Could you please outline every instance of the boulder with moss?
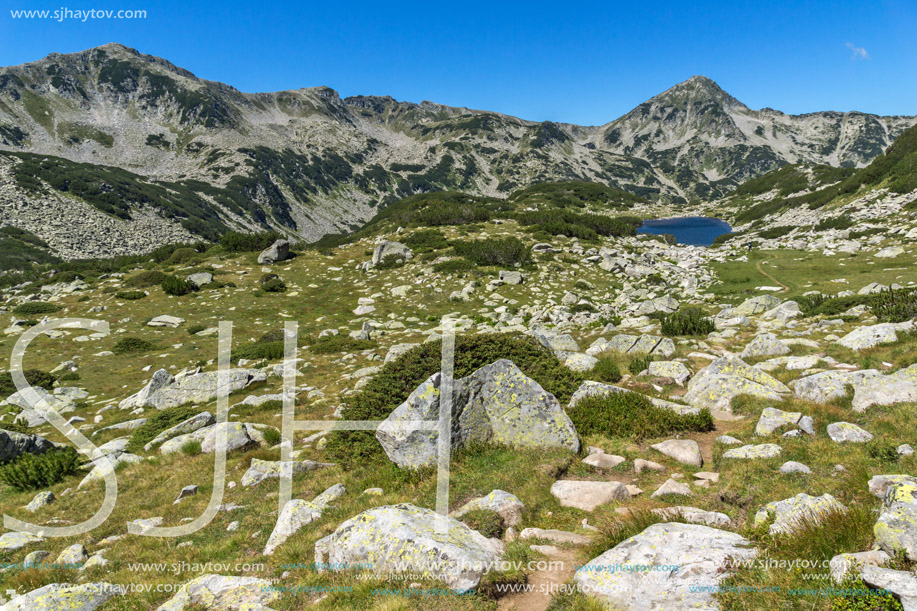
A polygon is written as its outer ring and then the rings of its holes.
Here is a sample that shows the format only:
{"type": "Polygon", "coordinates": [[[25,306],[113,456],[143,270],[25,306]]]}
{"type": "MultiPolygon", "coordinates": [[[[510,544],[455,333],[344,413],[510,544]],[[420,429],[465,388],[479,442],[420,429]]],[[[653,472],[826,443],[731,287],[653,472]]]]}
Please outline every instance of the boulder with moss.
{"type": "MultiPolygon", "coordinates": [[[[469,376],[454,381],[451,420],[453,449],[474,442],[494,443],[520,447],[563,447],[575,452],[579,451],[580,443],[574,426],[554,396],[525,374],[509,360],[502,359],[479,369],[469,376]]],[[[435,463],[437,456],[437,435],[435,430],[412,427],[403,423],[423,420],[435,423],[439,419],[441,374],[436,373],[419,386],[378,428],[376,436],[389,458],[402,468],[415,468],[435,463]]]]}

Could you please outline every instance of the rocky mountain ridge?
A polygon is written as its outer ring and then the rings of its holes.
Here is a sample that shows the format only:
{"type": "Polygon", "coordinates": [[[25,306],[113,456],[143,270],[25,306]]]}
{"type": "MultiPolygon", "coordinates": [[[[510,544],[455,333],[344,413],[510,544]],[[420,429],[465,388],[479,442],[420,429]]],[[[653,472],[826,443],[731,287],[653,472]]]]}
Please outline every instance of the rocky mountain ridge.
{"type": "MultiPolygon", "coordinates": [[[[528,121],[502,114],[436,104],[399,102],[389,97],[356,96],[343,99],[327,86],[270,93],[244,93],[228,85],[202,79],[166,61],[114,43],[78,53],[50,55],[39,61],[0,70],[0,155],[13,170],[26,159],[34,165],[5,183],[0,205],[6,218],[12,209],[33,228],[47,225],[48,183],[63,199],[62,205],[80,206],[80,200],[128,222],[145,207],[168,219],[176,231],[209,238],[229,229],[271,228],[304,240],[357,227],[390,202],[417,193],[448,189],[497,197],[536,182],[585,179],[667,203],[713,198],[727,193],[742,181],[787,163],[865,166],[917,118],[829,112],[795,116],[768,109],[751,110],[706,78],[695,75],[603,127],[528,121]],[[101,175],[79,193],[72,181],[89,173],[101,175]],[[37,166],[49,155],[63,159],[40,171],[37,166]]],[[[87,245],[86,253],[118,254],[86,232],[67,237],[69,242],[87,245]]],[[[53,244],[54,235],[37,235],[53,244]]]]}

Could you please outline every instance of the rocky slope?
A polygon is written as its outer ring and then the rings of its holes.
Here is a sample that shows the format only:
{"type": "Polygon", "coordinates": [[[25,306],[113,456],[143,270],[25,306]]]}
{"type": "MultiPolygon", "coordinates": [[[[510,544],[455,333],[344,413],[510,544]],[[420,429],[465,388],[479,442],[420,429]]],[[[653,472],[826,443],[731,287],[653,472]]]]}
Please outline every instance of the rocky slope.
{"type": "MultiPolygon", "coordinates": [[[[86,269],[82,279],[60,276],[2,291],[0,348],[8,349],[43,317],[87,317],[107,321],[111,334],[67,328],[48,330],[30,346],[27,362],[44,379],[42,396],[117,465],[118,498],[111,516],[92,532],[65,538],[0,531],[0,576],[9,610],[73,608],[76,594],[87,609],[360,609],[377,603],[381,588],[398,609],[526,609],[563,608],[595,608],[584,597],[623,609],[682,607],[764,610],[801,604],[823,611],[854,601],[878,609],[899,609],[894,600],[841,596],[845,572],[907,600],[917,583],[915,468],[917,358],[914,242],[901,231],[881,235],[858,251],[685,247],[634,234],[587,239],[539,235],[507,214],[429,229],[403,214],[378,221],[350,243],[270,263],[253,253],[189,253],[154,266],[86,269]],[[436,535],[436,469],[413,471],[407,456],[426,464],[437,448],[429,431],[404,431],[404,420],[434,419],[439,412],[440,339],[448,326],[457,333],[448,536],[436,535]],[[292,441],[293,499],[280,506],[276,492],[280,473],[284,321],[297,321],[301,338],[295,383],[296,421],[385,420],[374,432],[298,431],[292,441]],[[210,499],[216,440],[227,431],[227,482],[216,516],[199,531],[176,538],[138,537],[136,531],[182,525],[202,514],[210,499]],[[216,423],[216,325],[226,319],[234,324],[229,423],[216,423]],[[565,587],[521,600],[502,586],[539,583],[538,559],[562,562],[565,587]],[[155,273],[194,277],[200,289],[177,297],[164,292],[155,273]],[[501,247],[502,265],[474,264],[487,241],[519,240],[522,251],[501,247]],[[477,588],[462,597],[393,593],[410,582],[415,591],[477,588]],[[899,310],[872,296],[877,283],[898,288],[899,310]],[[745,563],[755,558],[813,563],[808,570],[745,563]],[[499,559],[521,561],[518,572],[481,569],[499,559]],[[690,329],[672,322],[700,311],[702,324],[690,329]],[[43,561],[67,565],[52,571],[30,565],[43,561]],[[623,567],[650,565],[682,568],[651,571],[623,567]],[[268,292],[265,273],[284,288],[268,292]],[[127,584],[170,586],[147,592],[127,584]]],[[[0,482],[0,503],[12,517],[44,526],[79,523],[94,514],[105,496],[99,469],[82,458],[80,468],[39,489],[18,491],[0,482]]],[[[0,459],[40,452],[65,439],[1,377],[0,459]]],[[[917,219],[899,216],[894,223],[915,231],[917,219]]]]}
{"type": "MultiPolygon", "coordinates": [[[[252,94],[202,79],[162,59],[112,44],[69,55],[53,54],[37,62],[0,69],[0,155],[15,177],[3,179],[0,201],[5,216],[15,210],[25,225],[41,228],[48,208],[70,205],[68,199],[40,197],[47,189],[76,195],[102,211],[128,221],[139,209],[144,219],[154,212],[195,235],[209,237],[231,228],[271,227],[306,240],[360,225],[389,201],[415,193],[443,189],[498,196],[539,181],[585,179],[669,203],[724,195],[742,181],[785,163],[806,162],[850,166],[865,165],[916,119],[830,112],[794,116],[767,109],[752,111],[704,77],[692,77],[604,126],[537,123],[495,113],[424,103],[397,102],[391,98],[359,96],[343,99],[327,87],[252,94]]],[[[75,228],[68,241],[86,245],[86,253],[118,253],[105,242],[75,228]]],[[[155,242],[164,234],[153,232],[144,241],[155,242]]],[[[36,233],[54,246],[55,235],[36,233]]],[[[123,249],[137,250],[135,243],[123,242],[123,249]]]]}

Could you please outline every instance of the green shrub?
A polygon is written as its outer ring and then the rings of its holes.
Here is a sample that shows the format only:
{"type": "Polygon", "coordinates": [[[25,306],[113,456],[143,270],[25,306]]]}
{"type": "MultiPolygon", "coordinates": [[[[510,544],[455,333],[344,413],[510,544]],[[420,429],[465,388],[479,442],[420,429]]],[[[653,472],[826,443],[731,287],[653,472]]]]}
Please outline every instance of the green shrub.
{"type": "Polygon", "coordinates": [[[589,378],[597,381],[609,383],[616,383],[623,377],[618,362],[608,357],[600,358],[589,374],[589,378]]]}
{"type": "Polygon", "coordinates": [[[201,454],[202,450],[202,444],[200,440],[196,439],[190,439],[182,444],[180,448],[181,452],[186,455],[191,456],[195,456],[201,454]]]}
{"type": "Polygon", "coordinates": [[[869,587],[855,571],[851,571],[846,575],[841,583],[833,589],[842,594],[830,597],[830,611],[902,611],[904,607],[889,590],[880,595],[879,590],[869,587]]]}
{"type": "Polygon", "coordinates": [[[794,226],[777,226],[779,227],[774,227],[758,232],[759,237],[766,239],[775,239],[788,234],[796,227],[794,226]]]}
{"type": "Polygon", "coordinates": [[[279,341],[260,341],[252,343],[243,344],[232,350],[232,360],[236,361],[240,359],[253,360],[278,360],[283,358],[284,354],[284,343],[282,339],[279,341]]]}
{"type": "Polygon", "coordinates": [[[111,349],[116,354],[138,354],[148,352],[155,347],[153,343],[141,338],[131,337],[124,337],[119,339],[111,349]]]}
{"type": "Polygon", "coordinates": [[[51,449],[42,454],[25,453],[15,460],[4,465],[0,466],[0,481],[20,492],[43,489],[53,485],[68,475],[75,473],[78,469],[80,462],[79,454],[71,447],[51,449]]]}
{"type": "Polygon", "coordinates": [[[411,248],[417,254],[434,250],[443,249],[448,247],[448,242],[444,235],[440,231],[432,229],[419,230],[406,237],[402,242],[411,248]]]}
{"type": "Polygon", "coordinates": [[[820,315],[831,316],[840,314],[856,306],[866,304],[868,300],[868,296],[864,296],[856,295],[844,297],[833,297],[822,294],[806,296],[798,297],[796,300],[803,314],[808,317],[820,315]]]}
{"type": "Polygon", "coordinates": [[[387,255],[381,260],[373,266],[373,269],[380,270],[388,270],[403,266],[406,262],[404,258],[397,254],[392,253],[387,255]]]}
{"type": "Polygon", "coordinates": [[[61,381],[74,381],[82,379],[78,372],[74,371],[70,371],[62,375],[58,379],[61,381]]]}
{"type": "Polygon", "coordinates": [[[182,296],[190,293],[195,290],[195,286],[186,280],[173,275],[171,275],[164,279],[161,285],[162,289],[167,295],[178,296],[182,296]]]}
{"type": "Polygon", "coordinates": [[[663,318],[661,328],[662,333],[667,336],[700,335],[707,335],[715,330],[715,325],[712,319],[706,315],[704,311],[696,307],[690,306],[681,309],[663,318]]]}
{"type": "Polygon", "coordinates": [[[120,291],[115,293],[115,297],[119,299],[130,300],[138,300],[146,297],[146,293],[144,291],[136,290],[130,291],[120,291]]]}
{"type": "Polygon", "coordinates": [[[282,439],[282,435],[280,431],[274,428],[266,428],[262,431],[265,441],[269,447],[274,446],[280,443],[282,439]]]}
{"type": "Polygon", "coordinates": [[[311,351],[317,354],[330,354],[344,352],[351,352],[368,349],[372,348],[376,346],[376,342],[371,340],[358,340],[345,335],[329,335],[315,340],[310,347],[311,351]]]}
{"type": "Polygon", "coordinates": [[[531,262],[531,251],[523,242],[513,236],[505,238],[489,238],[473,241],[458,241],[453,244],[454,252],[481,266],[491,266],[512,267],[518,264],[523,265],[531,262]]]}
{"type": "Polygon", "coordinates": [[[186,247],[177,249],[172,253],[167,262],[172,265],[181,265],[198,259],[199,253],[193,248],[186,247]]]}
{"type": "Polygon", "coordinates": [[[279,278],[273,278],[261,285],[261,289],[266,292],[278,293],[282,293],[286,291],[287,287],[285,283],[279,278]]]}
{"type": "MultiPolygon", "coordinates": [[[[57,378],[52,374],[38,370],[26,370],[23,372],[26,380],[31,386],[40,387],[47,389],[51,389],[57,378]]],[[[0,396],[4,399],[17,391],[13,381],[12,376],[7,370],[0,372],[0,396]]]]}
{"type": "Polygon", "coordinates": [[[571,210],[552,208],[532,211],[524,211],[515,215],[516,220],[530,231],[544,232],[551,235],[562,235],[579,239],[592,240],[596,239],[600,236],[613,237],[632,236],[637,234],[636,229],[642,224],[642,220],[635,217],[613,217],[602,215],[577,213],[571,210]]]}
{"type": "Polygon", "coordinates": [[[628,365],[628,369],[632,375],[639,375],[640,373],[648,368],[653,359],[652,355],[644,355],[633,358],[628,365]]]}
{"type": "Polygon", "coordinates": [[[728,232],[718,236],[714,239],[712,243],[712,247],[716,247],[720,246],[724,244],[728,241],[742,234],[742,232],[728,232]]]}
{"type": "Polygon", "coordinates": [[[189,335],[194,335],[208,328],[206,324],[199,323],[195,323],[186,328],[189,335]]]}
{"type": "Polygon", "coordinates": [[[43,302],[27,302],[16,307],[11,311],[15,314],[28,315],[56,313],[62,309],[60,305],[43,302]]]}
{"type": "MultiPolygon", "coordinates": [[[[509,359],[526,374],[555,396],[561,404],[566,404],[583,379],[581,375],[573,372],[562,365],[550,349],[544,347],[532,338],[514,334],[457,335],[455,339],[454,378],[460,378],[500,359],[509,359]]],[[[342,418],[348,420],[383,420],[424,381],[440,370],[442,341],[430,341],[414,348],[387,364],[359,392],[345,398],[342,418]]],[[[387,460],[372,432],[352,431],[335,431],[329,436],[326,451],[337,462],[350,466],[371,461],[387,460]]]]}
{"type": "Polygon", "coordinates": [[[142,451],[144,446],[155,438],[162,432],[182,422],[195,415],[200,411],[197,407],[189,405],[183,405],[156,411],[148,417],[147,421],[133,431],[127,446],[127,452],[138,453],[142,451]]]}
{"type": "Polygon", "coordinates": [[[472,262],[463,258],[461,259],[453,259],[441,262],[433,265],[433,271],[439,273],[459,275],[463,275],[470,272],[477,272],[477,266],[472,262]]]}
{"type": "Polygon", "coordinates": [[[227,232],[221,236],[219,242],[224,249],[229,252],[251,252],[264,250],[282,236],[274,232],[268,231],[267,232],[253,233],[227,232]]]}
{"type": "Polygon", "coordinates": [[[638,440],[663,436],[678,432],[704,432],[714,430],[713,420],[708,410],[704,409],[697,414],[680,415],[671,410],[654,406],[646,396],[630,392],[622,392],[608,395],[588,397],[579,401],[571,408],[567,408],[567,413],[581,437],[594,434],[638,440]]]}
{"type": "Polygon", "coordinates": [[[495,511],[483,509],[476,509],[468,512],[459,519],[473,530],[477,531],[486,537],[491,538],[498,538],[502,539],[504,532],[504,523],[502,517],[495,511]]]}
{"type": "Polygon", "coordinates": [[[124,282],[124,287],[139,288],[146,288],[157,285],[161,285],[170,275],[158,270],[148,270],[129,277],[124,282]]]}
{"type": "Polygon", "coordinates": [[[897,462],[899,458],[896,446],[890,441],[879,439],[874,439],[866,444],[866,450],[869,457],[882,462],[897,462]]]}
{"type": "Polygon", "coordinates": [[[804,315],[808,317],[817,315],[836,316],[854,307],[865,304],[875,316],[882,322],[902,322],[917,316],[917,290],[909,288],[885,290],[871,295],[855,295],[843,297],[832,297],[821,294],[796,298],[804,315]]]}
{"type": "Polygon", "coordinates": [[[880,321],[897,323],[906,321],[917,316],[917,289],[890,289],[870,296],[869,305],[870,309],[880,321]]]}

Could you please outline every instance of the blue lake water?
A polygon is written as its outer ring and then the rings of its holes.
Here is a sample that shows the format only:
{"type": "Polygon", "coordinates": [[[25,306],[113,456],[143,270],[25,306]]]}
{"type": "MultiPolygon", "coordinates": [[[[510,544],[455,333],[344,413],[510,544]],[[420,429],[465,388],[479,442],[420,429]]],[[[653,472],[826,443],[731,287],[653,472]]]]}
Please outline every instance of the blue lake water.
{"type": "Polygon", "coordinates": [[[671,234],[675,236],[679,244],[706,246],[711,245],[717,236],[731,232],[731,225],[719,219],[704,217],[678,217],[665,219],[647,220],[637,231],[641,233],[658,234],[671,234]]]}

